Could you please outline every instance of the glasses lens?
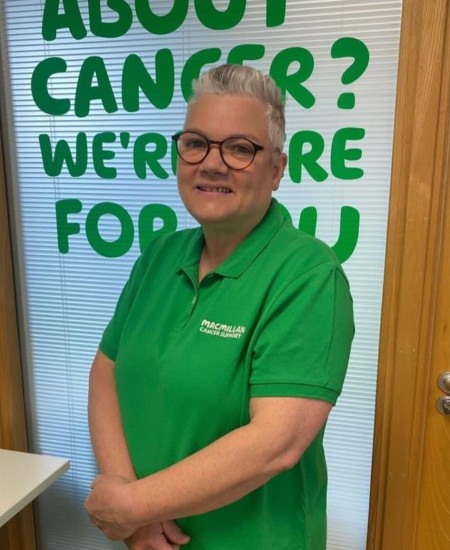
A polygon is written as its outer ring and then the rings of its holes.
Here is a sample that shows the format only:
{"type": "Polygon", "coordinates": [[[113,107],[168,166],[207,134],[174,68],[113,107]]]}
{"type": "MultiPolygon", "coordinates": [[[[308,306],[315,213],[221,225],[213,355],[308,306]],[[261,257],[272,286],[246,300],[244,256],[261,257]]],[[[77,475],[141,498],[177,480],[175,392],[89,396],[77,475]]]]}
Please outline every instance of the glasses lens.
{"type": "Polygon", "coordinates": [[[177,144],[178,152],[182,159],[189,163],[196,163],[201,162],[206,155],[208,150],[208,143],[204,137],[194,132],[185,132],[178,137],[177,144]]]}
{"type": "Polygon", "coordinates": [[[231,168],[240,169],[247,167],[254,159],[256,152],[255,148],[252,142],[244,138],[231,138],[224,141],[222,147],[222,152],[224,160],[231,168]]]}

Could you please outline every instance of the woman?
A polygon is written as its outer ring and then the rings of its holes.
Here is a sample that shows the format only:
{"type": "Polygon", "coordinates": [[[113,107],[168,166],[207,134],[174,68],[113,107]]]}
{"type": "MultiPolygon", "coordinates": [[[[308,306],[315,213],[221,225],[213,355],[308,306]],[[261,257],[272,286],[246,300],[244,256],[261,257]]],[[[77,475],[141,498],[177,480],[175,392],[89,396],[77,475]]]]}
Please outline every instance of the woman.
{"type": "Polygon", "coordinates": [[[201,227],[155,238],[135,265],[103,337],[91,370],[89,412],[92,443],[101,474],[94,482],[85,506],[91,518],[110,538],[125,539],[129,548],[157,550],[184,548],[188,550],[281,550],[326,549],[326,471],[322,443],[324,424],[342,388],[353,334],[352,304],[346,277],[329,247],[299,231],[284,219],[272,193],[277,190],[287,161],[283,151],[284,111],[279,91],[271,79],[248,67],[225,65],[206,72],[194,85],[194,95],[189,103],[183,133],[174,137],[179,157],[177,176],[180,197],[201,227]]]}

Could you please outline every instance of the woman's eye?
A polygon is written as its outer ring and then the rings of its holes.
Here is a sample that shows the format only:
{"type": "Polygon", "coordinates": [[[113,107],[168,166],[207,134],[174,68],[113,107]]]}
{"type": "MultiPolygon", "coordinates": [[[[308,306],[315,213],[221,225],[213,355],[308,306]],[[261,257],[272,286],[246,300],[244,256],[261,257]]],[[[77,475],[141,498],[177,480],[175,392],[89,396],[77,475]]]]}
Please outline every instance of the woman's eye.
{"type": "Polygon", "coordinates": [[[204,141],[197,139],[190,139],[192,140],[187,140],[185,143],[185,147],[192,149],[202,149],[206,147],[206,145],[204,141]]]}
{"type": "Polygon", "coordinates": [[[249,155],[253,154],[253,150],[251,146],[245,143],[233,143],[235,144],[230,144],[229,150],[232,152],[239,154],[245,155],[249,155]]]}

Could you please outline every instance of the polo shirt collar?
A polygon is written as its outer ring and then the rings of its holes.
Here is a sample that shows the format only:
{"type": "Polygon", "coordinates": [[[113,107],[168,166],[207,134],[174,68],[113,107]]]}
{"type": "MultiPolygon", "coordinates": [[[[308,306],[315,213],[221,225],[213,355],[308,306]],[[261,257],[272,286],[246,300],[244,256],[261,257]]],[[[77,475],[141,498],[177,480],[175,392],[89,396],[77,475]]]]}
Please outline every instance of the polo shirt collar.
{"type": "MultiPolygon", "coordinates": [[[[284,218],[279,203],[273,198],[271,204],[266,214],[262,220],[238,246],[226,260],[213,271],[224,277],[238,278],[252,263],[255,259],[269,243],[284,222],[284,218]]],[[[180,269],[195,277],[195,270],[198,277],[198,265],[204,241],[203,233],[199,227],[194,234],[180,265],[180,269]]]]}

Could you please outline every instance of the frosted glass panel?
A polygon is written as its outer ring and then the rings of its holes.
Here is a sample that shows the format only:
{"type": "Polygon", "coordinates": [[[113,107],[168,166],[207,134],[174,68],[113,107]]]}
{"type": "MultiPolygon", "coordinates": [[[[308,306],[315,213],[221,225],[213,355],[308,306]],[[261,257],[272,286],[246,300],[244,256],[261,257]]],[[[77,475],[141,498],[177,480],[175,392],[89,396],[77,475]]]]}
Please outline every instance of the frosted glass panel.
{"type": "Polygon", "coordinates": [[[187,3],[188,11],[163,20],[174,2],[151,1],[157,23],[137,12],[135,2],[119,3],[130,8],[116,14],[106,2],[5,0],[0,4],[2,128],[8,168],[8,184],[18,262],[18,272],[31,444],[34,452],[70,457],[72,469],[38,501],[38,523],[42,550],[122,548],[121,543],[110,543],[90,525],[81,507],[96,471],[89,443],[86,412],[89,368],[101,334],[133,262],[154,233],[194,226],[177,195],[170,136],[182,126],[190,80],[204,67],[227,61],[249,63],[273,75],[286,94],[288,167],[277,196],[291,214],[294,224],[333,245],[349,277],[355,302],[356,332],[347,381],[326,430],[326,450],[329,467],[329,550],[362,550],[366,542],[379,329],[384,262],[401,5],[401,1],[240,1],[237,11],[228,11],[229,1],[216,0],[211,14],[204,11],[200,1],[187,3]]]}

